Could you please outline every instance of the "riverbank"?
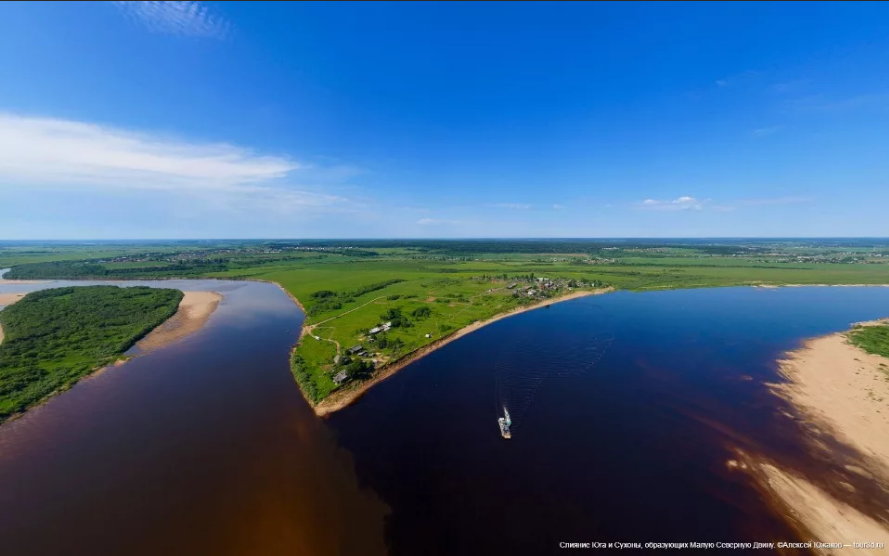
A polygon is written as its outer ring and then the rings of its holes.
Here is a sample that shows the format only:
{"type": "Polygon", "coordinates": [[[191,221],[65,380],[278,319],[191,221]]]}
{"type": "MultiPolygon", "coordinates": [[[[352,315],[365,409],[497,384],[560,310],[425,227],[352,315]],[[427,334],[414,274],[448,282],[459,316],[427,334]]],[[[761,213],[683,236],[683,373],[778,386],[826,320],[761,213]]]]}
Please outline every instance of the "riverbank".
{"type": "Polygon", "coordinates": [[[196,291],[183,291],[183,298],[179,304],[177,311],[173,316],[136,343],[136,347],[142,351],[151,351],[163,347],[198,331],[204,326],[218,306],[223,296],[216,292],[196,291]]]}
{"type": "MultiPolygon", "coordinates": [[[[779,361],[780,372],[789,382],[771,386],[774,392],[792,404],[811,423],[820,430],[830,433],[838,440],[853,447],[873,462],[885,484],[889,486],[889,418],[889,358],[868,353],[850,343],[845,333],[837,333],[807,341],[802,348],[788,353],[786,359],[779,361]]],[[[885,324],[886,320],[858,324],[865,326],[885,324]]]]}
{"type": "MultiPolygon", "coordinates": [[[[0,307],[8,306],[13,304],[22,298],[25,294],[0,294],[0,307]]],[[[0,324],[0,343],[1,345],[4,339],[4,334],[2,324],[0,324]]]]}
{"type": "MultiPolygon", "coordinates": [[[[850,343],[846,333],[837,333],[807,341],[801,348],[787,353],[778,363],[780,372],[787,382],[768,385],[772,392],[790,404],[803,424],[807,442],[831,460],[839,461],[842,456],[825,443],[836,441],[855,450],[854,464],[845,463],[845,471],[865,478],[868,484],[884,495],[889,491],[889,403],[889,358],[870,354],[850,343]]],[[[805,476],[778,466],[764,458],[739,454],[744,469],[752,473],[760,489],[799,530],[822,542],[882,542],[889,546],[889,515],[884,510],[866,512],[852,505],[857,490],[844,475],[837,475],[825,485],[818,485],[805,476]],[[833,492],[826,491],[824,486],[833,486],[833,492]]],[[[883,554],[881,549],[843,547],[814,551],[820,554],[883,554]]],[[[867,326],[886,324],[883,320],[857,324],[867,326]]]]}
{"type": "Polygon", "coordinates": [[[508,312],[497,315],[483,321],[479,321],[456,331],[449,335],[424,346],[400,359],[387,365],[376,371],[371,379],[356,383],[352,383],[341,389],[334,392],[329,396],[317,404],[311,404],[316,414],[323,417],[346,407],[354,403],[372,387],[388,378],[412,363],[452,342],[497,321],[552,304],[571,300],[583,297],[611,292],[615,289],[610,287],[600,289],[579,291],[554,299],[545,299],[533,304],[516,308],[508,312]]]}

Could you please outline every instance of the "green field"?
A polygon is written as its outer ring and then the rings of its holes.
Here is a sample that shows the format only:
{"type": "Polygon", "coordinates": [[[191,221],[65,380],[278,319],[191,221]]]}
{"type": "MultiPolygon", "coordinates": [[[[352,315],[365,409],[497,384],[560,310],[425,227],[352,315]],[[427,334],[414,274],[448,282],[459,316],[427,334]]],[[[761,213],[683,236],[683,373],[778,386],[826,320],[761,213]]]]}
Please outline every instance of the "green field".
{"type": "MultiPolygon", "coordinates": [[[[76,247],[67,252],[57,246],[41,254],[39,247],[29,247],[27,263],[14,265],[8,278],[138,278],[203,277],[268,280],[280,284],[305,306],[308,332],[295,351],[292,369],[306,396],[317,403],[337,388],[333,376],[346,371],[348,383],[368,378],[368,365],[383,366],[474,322],[547,297],[556,297],[581,288],[609,286],[619,289],[640,290],[755,285],[818,284],[889,284],[889,241],[876,239],[844,240],[416,240],[366,241],[238,242],[151,246],[151,252],[124,245],[118,253],[107,247],[99,259],[94,248],[76,247]],[[391,320],[395,324],[390,330],[372,335],[369,330],[391,320]],[[348,348],[362,345],[365,355],[348,355],[348,348]],[[540,290],[538,278],[551,279],[552,288],[540,290]]],[[[24,260],[26,252],[0,250],[0,268],[4,261],[24,260]]]]}
{"type": "Polygon", "coordinates": [[[30,293],[16,303],[0,311],[0,321],[6,337],[0,347],[0,422],[34,405],[56,392],[68,388],[85,375],[120,358],[135,342],[175,313],[183,294],[177,290],[140,287],[120,288],[113,286],[87,286],[51,289],[30,293]]]}

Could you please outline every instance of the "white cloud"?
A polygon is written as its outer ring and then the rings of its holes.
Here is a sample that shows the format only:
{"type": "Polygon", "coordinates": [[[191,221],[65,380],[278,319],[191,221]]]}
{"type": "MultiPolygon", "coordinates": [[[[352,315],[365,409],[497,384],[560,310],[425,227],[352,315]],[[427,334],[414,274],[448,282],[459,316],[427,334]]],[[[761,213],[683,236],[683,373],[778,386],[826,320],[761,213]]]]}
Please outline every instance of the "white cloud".
{"type": "Polygon", "coordinates": [[[284,177],[301,166],[287,157],[259,155],[248,149],[222,143],[198,144],[88,123],[56,119],[27,117],[0,113],[0,187],[15,182],[17,187],[23,184],[50,184],[55,186],[96,185],[126,189],[193,189],[216,190],[239,188],[249,188],[284,177]]]}
{"type": "Polygon", "coordinates": [[[496,203],[494,204],[489,204],[488,207],[509,209],[518,210],[526,210],[531,208],[531,204],[517,203],[496,203]]]}
{"type": "Polygon", "coordinates": [[[682,196],[672,200],[664,200],[646,199],[641,204],[642,208],[649,210],[676,211],[691,210],[701,210],[706,201],[702,201],[690,196],[682,196]]]}
{"type": "Polygon", "coordinates": [[[558,204],[553,204],[552,208],[556,210],[559,210],[564,208],[564,205],[558,204]]]}
{"type": "Polygon", "coordinates": [[[770,126],[772,127],[758,128],[753,130],[751,135],[758,137],[762,137],[773,134],[783,129],[785,127],[782,125],[770,126]]]}
{"type": "Polygon", "coordinates": [[[31,117],[0,113],[0,192],[38,194],[45,190],[91,194],[96,198],[116,199],[118,203],[130,203],[149,194],[156,198],[188,205],[195,214],[203,213],[300,215],[305,216],[335,212],[357,212],[362,205],[332,192],[330,188],[294,183],[294,174],[306,170],[297,177],[304,179],[323,174],[325,170],[301,165],[288,157],[258,154],[253,150],[224,143],[198,143],[78,121],[31,117]]]}
{"type": "Polygon", "coordinates": [[[117,1],[113,3],[126,15],[139,22],[152,32],[207,38],[224,39],[228,36],[231,30],[231,23],[219,14],[214,13],[206,3],[198,1],[117,1]]]}

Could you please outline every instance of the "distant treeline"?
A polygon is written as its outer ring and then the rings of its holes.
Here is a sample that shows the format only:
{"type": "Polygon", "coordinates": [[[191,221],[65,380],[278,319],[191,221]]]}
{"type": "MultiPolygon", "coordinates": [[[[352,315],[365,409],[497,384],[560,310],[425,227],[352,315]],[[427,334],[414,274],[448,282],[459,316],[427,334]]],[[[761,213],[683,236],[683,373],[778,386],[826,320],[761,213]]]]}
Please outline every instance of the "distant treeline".
{"type": "Polygon", "coordinates": [[[608,252],[614,248],[633,249],[673,248],[694,250],[714,255],[739,254],[792,246],[811,247],[868,247],[889,246],[889,240],[884,238],[816,239],[770,239],[766,238],[746,239],[718,238],[662,239],[567,239],[503,239],[449,240],[311,240],[288,242],[282,241],[272,244],[277,248],[284,249],[298,245],[305,248],[339,248],[352,247],[356,249],[343,249],[342,254],[362,249],[397,248],[414,250],[423,253],[456,256],[485,253],[507,254],[512,253],[524,254],[545,253],[563,254],[608,252]]]}
{"type": "Polygon", "coordinates": [[[0,421],[37,403],[56,391],[65,389],[93,370],[109,364],[121,357],[135,342],[174,314],[184,294],[178,290],[141,287],[85,286],[52,289],[34,292],[0,312],[0,321],[6,337],[0,347],[0,421]]]}
{"type": "Polygon", "coordinates": [[[15,265],[6,275],[6,279],[112,279],[157,278],[199,276],[211,272],[227,270],[228,265],[218,260],[208,259],[202,259],[193,261],[145,267],[108,268],[95,262],[73,261],[64,261],[15,265]]]}

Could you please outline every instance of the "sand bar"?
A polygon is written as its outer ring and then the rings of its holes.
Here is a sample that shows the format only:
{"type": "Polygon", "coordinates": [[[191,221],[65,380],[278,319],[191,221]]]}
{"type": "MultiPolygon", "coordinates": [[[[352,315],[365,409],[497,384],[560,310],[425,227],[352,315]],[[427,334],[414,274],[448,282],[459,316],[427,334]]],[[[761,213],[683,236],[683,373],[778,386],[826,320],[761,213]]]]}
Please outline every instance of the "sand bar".
{"type": "MultiPolygon", "coordinates": [[[[775,500],[785,513],[796,525],[804,539],[825,543],[851,544],[855,542],[864,543],[882,543],[889,548],[889,530],[885,524],[838,500],[800,476],[782,469],[769,463],[758,463],[754,472],[759,476],[761,485],[767,489],[767,494],[775,500]]],[[[815,554],[843,556],[874,556],[887,554],[887,548],[843,546],[843,547],[820,548],[812,547],[815,554]]]]}
{"type": "MultiPolygon", "coordinates": [[[[889,358],[869,354],[851,344],[843,332],[807,341],[801,349],[787,353],[788,358],[779,362],[781,373],[788,379],[787,383],[771,386],[775,392],[790,402],[820,429],[827,431],[840,441],[855,448],[882,469],[882,479],[889,486],[889,396],[889,358]]],[[[881,324],[876,321],[861,325],[881,324]]]]}
{"type": "MultiPolygon", "coordinates": [[[[883,493],[882,500],[889,487],[889,358],[869,354],[848,342],[845,332],[808,340],[800,349],[789,352],[779,363],[780,372],[787,379],[786,383],[769,385],[773,392],[793,405],[807,426],[806,439],[816,446],[822,443],[819,437],[833,438],[857,452],[856,464],[845,468],[866,478],[866,484],[883,493]]],[[[871,511],[869,515],[847,503],[854,499],[855,487],[836,474],[828,485],[835,488],[832,494],[798,473],[784,469],[763,457],[740,454],[744,469],[752,473],[761,489],[793,527],[813,541],[850,543],[859,542],[881,542],[889,548],[889,508],[871,511]],[[848,496],[844,495],[837,486],[847,488],[848,496]]],[[[819,554],[853,555],[886,554],[888,549],[844,547],[813,550],[819,554]]],[[[864,326],[884,324],[885,320],[857,324],[864,326]]],[[[827,454],[830,459],[840,454],[827,454]]]]}
{"type": "Polygon", "coordinates": [[[152,351],[176,341],[196,332],[202,328],[215,310],[223,296],[215,292],[191,291],[184,291],[184,296],[175,315],[149,333],[146,337],[135,344],[141,351],[152,351]]]}
{"type": "Polygon", "coordinates": [[[373,386],[393,375],[410,364],[452,342],[497,321],[545,306],[578,298],[606,293],[614,290],[610,287],[600,289],[579,291],[557,298],[541,300],[533,304],[516,308],[508,312],[497,315],[483,321],[478,321],[463,328],[443,338],[424,346],[402,358],[377,370],[371,379],[357,383],[353,383],[342,389],[335,391],[329,396],[313,407],[316,414],[320,416],[324,416],[349,406],[356,401],[373,386]]]}
{"type": "MultiPolygon", "coordinates": [[[[12,293],[0,293],[0,307],[11,305],[21,299],[26,294],[12,293]]],[[[4,336],[2,325],[0,325],[0,345],[3,342],[4,336]]]]}
{"type": "Polygon", "coordinates": [[[0,306],[7,306],[12,304],[16,302],[26,295],[22,293],[0,293],[0,306]]]}

